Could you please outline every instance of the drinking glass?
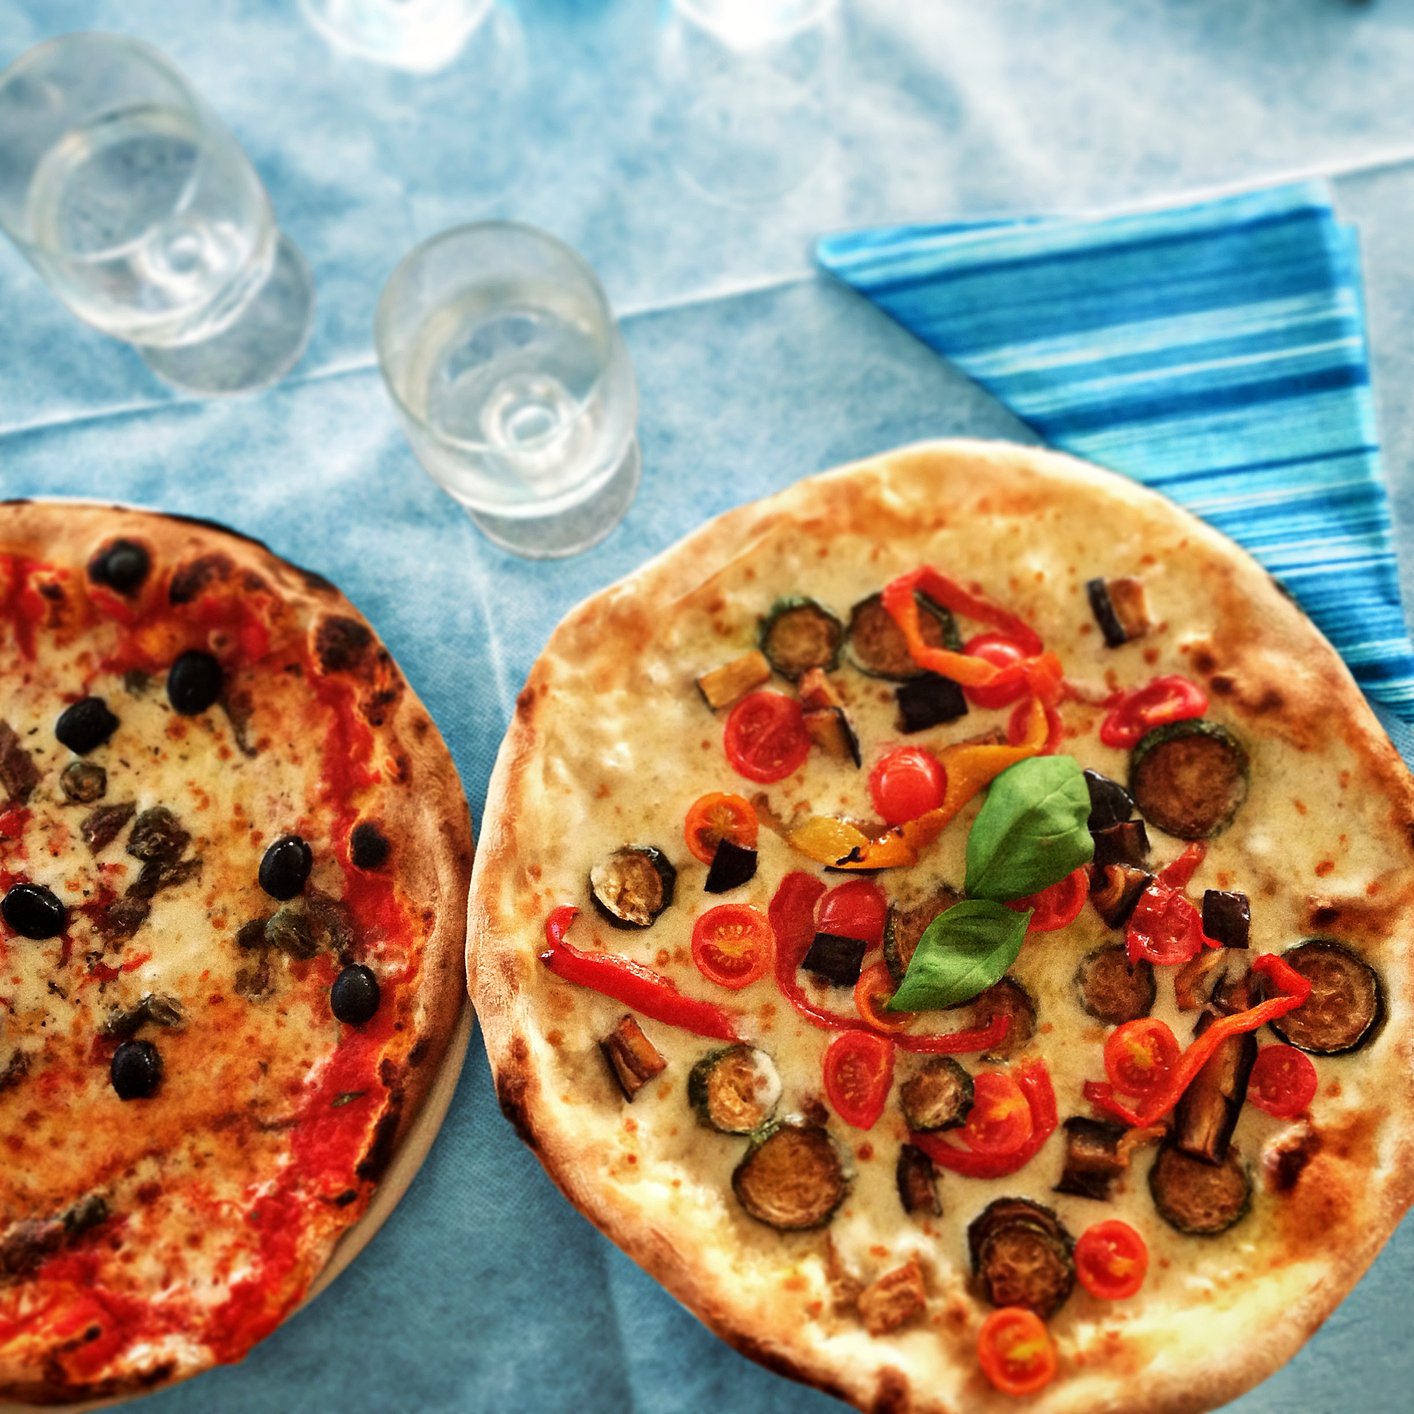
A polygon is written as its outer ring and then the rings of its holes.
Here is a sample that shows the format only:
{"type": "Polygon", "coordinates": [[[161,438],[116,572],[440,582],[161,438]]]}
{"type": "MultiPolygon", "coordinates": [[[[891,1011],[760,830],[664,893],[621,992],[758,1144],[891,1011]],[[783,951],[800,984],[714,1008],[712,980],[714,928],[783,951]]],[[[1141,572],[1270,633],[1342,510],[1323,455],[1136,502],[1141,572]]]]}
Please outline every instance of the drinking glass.
{"type": "Polygon", "coordinates": [[[840,0],[672,0],[660,39],[660,69],[664,87],[667,141],[681,176],[709,196],[725,202],[755,203],[782,197],[816,171],[828,151],[832,96],[840,53],[840,0]]]}
{"type": "Polygon", "coordinates": [[[25,53],[0,76],[0,226],[70,311],[99,330],[135,345],[153,371],[179,387],[207,393],[239,392],[272,382],[294,365],[307,341],[313,305],[312,281],[299,251],[278,231],[264,187],[234,137],[161,54],[136,40],[98,34],[76,34],[49,41],[25,53]]]}
{"type": "Polygon", "coordinates": [[[493,541],[525,557],[546,558],[573,554],[598,542],[622,519],[638,487],[640,460],[635,437],[638,389],[627,350],[595,274],[573,250],[545,232],[515,223],[487,222],[450,229],[414,249],[397,267],[380,295],[374,335],[383,376],[415,453],[430,476],[467,509],[476,525],[493,541]]]}
{"type": "Polygon", "coordinates": [[[302,8],[310,23],[334,45],[367,59],[410,70],[432,71],[450,62],[489,14],[494,0],[301,0],[302,8]]]}

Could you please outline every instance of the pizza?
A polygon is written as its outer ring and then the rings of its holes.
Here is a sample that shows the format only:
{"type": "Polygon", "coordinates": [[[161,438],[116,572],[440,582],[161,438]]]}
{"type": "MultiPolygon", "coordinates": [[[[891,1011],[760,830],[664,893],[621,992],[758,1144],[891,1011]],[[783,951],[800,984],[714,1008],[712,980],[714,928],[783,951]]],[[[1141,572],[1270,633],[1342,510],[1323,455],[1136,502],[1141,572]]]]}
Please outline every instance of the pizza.
{"type": "Polygon", "coordinates": [[[434,1080],[465,998],[462,956],[471,849],[469,816],[454,768],[434,725],[371,628],[331,583],[212,523],[108,506],[14,501],[0,505],[0,1137],[0,1393],[11,1399],[54,1403],[145,1390],[241,1357],[296,1307],[364,1212],[434,1080]]]}
{"type": "Polygon", "coordinates": [[[945,442],[914,447],[815,478],[723,516],[567,616],[530,672],[493,775],[473,884],[467,948],[471,986],[503,1111],[569,1199],[711,1328],[751,1358],[870,1410],[1178,1411],[1214,1407],[1266,1376],[1303,1343],[1372,1261],[1413,1195],[1414,793],[1409,776],[1336,654],[1282,588],[1231,542],[1153,492],[1062,455],[999,444],[945,442]]]}

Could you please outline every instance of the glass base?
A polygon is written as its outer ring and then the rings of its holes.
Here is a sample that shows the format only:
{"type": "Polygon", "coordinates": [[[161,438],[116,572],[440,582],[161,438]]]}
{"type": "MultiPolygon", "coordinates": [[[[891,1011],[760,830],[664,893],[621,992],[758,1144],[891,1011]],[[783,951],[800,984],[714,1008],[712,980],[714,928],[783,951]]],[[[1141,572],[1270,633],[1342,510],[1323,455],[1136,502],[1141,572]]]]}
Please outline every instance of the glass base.
{"type": "Polygon", "coordinates": [[[308,21],[329,43],[363,59],[412,72],[429,73],[452,63],[492,10],[492,0],[301,0],[301,7],[308,21]]]}
{"type": "Polygon", "coordinates": [[[601,542],[625,516],[637,492],[641,474],[641,458],[636,440],[631,441],[620,463],[605,483],[588,499],[564,511],[537,517],[511,517],[467,509],[472,521],[492,542],[522,557],[536,559],[562,558],[581,552],[601,542]]]}
{"type": "Polygon", "coordinates": [[[204,394],[232,394],[253,391],[279,380],[295,365],[306,347],[312,324],[314,289],[311,273],[298,248],[282,234],[269,277],[231,324],[211,338],[176,346],[138,345],[138,351],[155,374],[179,389],[204,394]]]}

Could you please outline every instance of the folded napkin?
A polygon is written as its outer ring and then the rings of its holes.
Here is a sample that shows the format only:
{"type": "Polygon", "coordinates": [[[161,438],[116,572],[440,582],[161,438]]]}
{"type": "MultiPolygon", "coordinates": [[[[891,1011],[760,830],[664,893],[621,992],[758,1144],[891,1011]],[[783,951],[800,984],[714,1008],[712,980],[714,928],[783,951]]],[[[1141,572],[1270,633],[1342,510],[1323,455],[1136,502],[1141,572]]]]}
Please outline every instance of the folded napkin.
{"type": "Polygon", "coordinates": [[[1414,760],[1414,656],[1403,614],[1370,385],[1358,253],[1353,231],[1337,222],[1325,184],[1303,182],[1177,207],[1124,214],[888,227],[829,237],[818,243],[818,260],[984,387],[1050,444],[1137,478],[1183,504],[1240,543],[1285,585],[1340,652],[1402,753],[1414,760]]]}

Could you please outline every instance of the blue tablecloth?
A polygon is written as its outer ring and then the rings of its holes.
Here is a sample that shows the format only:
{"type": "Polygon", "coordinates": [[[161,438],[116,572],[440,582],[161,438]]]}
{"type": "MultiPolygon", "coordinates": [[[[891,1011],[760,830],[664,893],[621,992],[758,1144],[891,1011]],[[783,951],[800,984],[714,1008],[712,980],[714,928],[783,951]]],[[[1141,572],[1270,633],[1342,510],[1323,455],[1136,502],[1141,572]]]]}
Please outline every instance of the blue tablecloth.
{"type": "MultiPolygon", "coordinates": [[[[84,27],[134,33],[165,48],[237,132],[270,187],[282,223],[313,263],[321,300],[310,351],[292,378],[255,400],[196,402],[169,394],[130,351],[77,325],[9,249],[0,249],[0,488],[5,493],[107,495],[222,518],[337,580],[375,621],[444,730],[478,815],[495,749],[525,670],[561,612],[719,510],[843,460],[940,433],[1033,438],[988,396],[856,296],[811,271],[810,240],[822,231],[882,222],[1094,207],[1308,172],[1334,175],[1340,209],[1361,231],[1382,434],[1398,526],[1414,514],[1409,401],[1414,384],[1413,126],[1406,97],[1414,62],[1414,9],[1402,0],[1086,1],[859,0],[849,17],[850,59],[829,124],[833,155],[805,184],[770,207],[718,206],[681,183],[665,140],[655,56],[661,14],[652,0],[523,0],[526,101],[497,108],[473,47],[461,69],[418,87],[331,52],[302,22],[295,0],[0,0],[0,63],[46,36],[84,27]],[[642,386],[643,489],[626,522],[597,550],[570,562],[529,565],[492,548],[421,473],[396,428],[373,365],[369,324],[380,283],[414,241],[455,222],[493,213],[534,221],[571,241],[599,268],[620,311],[642,386]]],[[[830,1409],[830,1401],[781,1382],[730,1353],[567,1207],[500,1118],[475,1039],[465,1078],[428,1164],[380,1236],[327,1294],[238,1365],[150,1400],[153,1411],[563,1410],[830,1409]]],[[[1414,1228],[1404,1229],[1329,1323],[1285,1369],[1234,1407],[1246,1411],[1407,1410],[1414,1367],[1403,1292],[1414,1280],[1414,1228]]]]}

